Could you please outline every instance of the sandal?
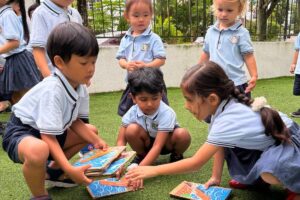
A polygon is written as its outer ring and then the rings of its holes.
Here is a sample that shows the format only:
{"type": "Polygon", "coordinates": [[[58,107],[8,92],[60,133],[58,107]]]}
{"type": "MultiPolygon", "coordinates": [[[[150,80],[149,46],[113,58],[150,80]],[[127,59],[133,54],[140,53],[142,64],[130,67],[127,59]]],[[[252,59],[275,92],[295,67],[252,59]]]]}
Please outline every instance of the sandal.
{"type": "Polygon", "coordinates": [[[287,196],[286,200],[294,200],[294,199],[297,195],[297,193],[295,193],[287,189],[287,196]]]}
{"type": "Polygon", "coordinates": [[[51,187],[59,187],[68,188],[77,186],[79,184],[77,184],[73,181],[70,179],[66,178],[60,179],[60,178],[64,173],[64,171],[60,169],[54,169],[47,166],[47,171],[48,177],[45,181],[46,184],[51,187]]]}

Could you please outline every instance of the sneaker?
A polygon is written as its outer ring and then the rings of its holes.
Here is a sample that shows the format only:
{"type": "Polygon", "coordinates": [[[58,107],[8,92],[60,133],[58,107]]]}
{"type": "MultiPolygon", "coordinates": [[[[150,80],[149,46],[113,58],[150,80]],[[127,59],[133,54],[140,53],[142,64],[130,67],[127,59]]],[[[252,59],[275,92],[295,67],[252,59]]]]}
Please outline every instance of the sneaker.
{"type": "Polygon", "coordinates": [[[296,198],[297,194],[287,189],[287,196],[286,200],[294,200],[296,198]]]}
{"type": "Polygon", "coordinates": [[[132,161],[131,164],[136,163],[134,164],[139,164],[144,158],[144,156],[136,155],[132,161]]]}
{"type": "Polygon", "coordinates": [[[184,158],[182,154],[171,153],[169,162],[172,163],[172,162],[176,162],[183,159],[184,158]]]}
{"type": "Polygon", "coordinates": [[[229,181],[229,185],[231,188],[238,189],[247,189],[249,185],[243,184],[233,179],[229,181]]]}
{"type": "Polygon", "coordinates": [[[300,109],[299,109],[296,111],[291,113],[292,118],[293,117],[300,118],[300,109]]]}
{"type": "Polygon", "coordinates": [[[127,168],[126,170],[128,171],[132,169],[137,167],[139,164],[144,158],[144,156],[136,155],[133,159],[130,164],[127,168]]]}
{"type": "Polygon", "coordinates": [[[270,188],[270,184],[269,184],[265,182],[261,179],[259,179],[252,184],[243,184],[233,179],[229,181],[229,186],[232,188],[236,189],[240,189],[244,190],[242,189],[257,190],[268,190],[270,188]]]}
{"type": "Polygon", "coordinates": [[[55,169],[49,168],[47,165],[47,173],[49,177],[45,180],[45,184],[50,187],[59,187],[68,188],[77,186],[78,184],[75,183],[75,182],[68,178],[65,178],[61,179],[62,175],[64,175],[64,171],[60,169],[55,169]]]}

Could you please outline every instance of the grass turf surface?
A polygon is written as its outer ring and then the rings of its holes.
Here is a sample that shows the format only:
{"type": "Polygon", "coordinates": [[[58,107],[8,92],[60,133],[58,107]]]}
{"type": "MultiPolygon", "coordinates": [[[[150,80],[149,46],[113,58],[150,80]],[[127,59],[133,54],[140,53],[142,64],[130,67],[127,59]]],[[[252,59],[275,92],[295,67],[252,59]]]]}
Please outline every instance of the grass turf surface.
{"type": "MultiPolygon", "coordinates": [[[[157,200],[172,199],[168,193],[183,180],[201,183],[205,183],[210,178],[211,172],[211,161],[201,169],[196,172],[186,174],[167,176],[162,176],[150,179],[144,181],[144,189],[142,190],[105,198],[106,199],[124,199],[128,200],[153,199],[157,200]]],[[[109,145],[113,146],[116,140],[118,129],[120,125],[121,119],[116,113],[121,92],[113,92],[111,93],[92,94],[90,105],[90,122],[95,125],[99,130],[101,137],[106,140],[109,145]]],[[[299,102],[299,98],[292,95],[293,77],[283,77],[281,78],[267,79],[258,81],[257,86],[252,94],[253,97],[261,96],[265,96],[272,107],[288,114],[296,110],[300,107],[299,102]]],[[[29,199],[31,195],[25,183],[21,169],[21,165],[15,164],[10,160],[5,152],[0,147],[0,199],[5,200],[29,199]]],[[[178,120],[181,126],[187,128],[192,136],[192,144],[184,155],[186,157],[191,157],[205,141],[207,134],[207,126],[204,122],[199,123],[188,111],[184,109],[184,101],[180,89],[171,87],[168,91],[168,96],[170,104],[177,114],[178,120]]],[[[233,200],[280,200],[285,199],[286,191],[281,187],[272,187],[270,191],[259,191],[233,190],[230,199],[233,200]]],[[[77,187],[68,189],[56,188],[50,188],[49,191],[53,199],[66,200],[72,199],[73,200],[91,199],[87,191],[83,185],[77,187]]],[[[228,187],[229,176],[225,165],[221,187],[228,187]]],[[[168,162],[169,156],[161,156],[157,163],[164,163],[168,162]]],[[[0,116],[0,121],[6,121],[10,115],[1,113],[0,116]]],[[[299,123],[300,119],[293,119],[299,123]]]]}

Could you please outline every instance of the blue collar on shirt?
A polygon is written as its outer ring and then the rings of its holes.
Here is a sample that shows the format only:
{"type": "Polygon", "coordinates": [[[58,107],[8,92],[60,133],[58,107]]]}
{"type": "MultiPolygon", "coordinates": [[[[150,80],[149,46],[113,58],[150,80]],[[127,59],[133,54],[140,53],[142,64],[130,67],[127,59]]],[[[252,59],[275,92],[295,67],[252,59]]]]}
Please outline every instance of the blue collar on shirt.
{"type": "MultiPolygon", "coordinates": [[[[62,13],[65,13],[66,11],[66,10],[65,10],[62,8],[58,6],[50,0],[45,0],[43,3],[48,9],[54,13],[54,14],[59,15],[62,13]]],[[[72,11],[71,8],[67,8],[67,13],[68,12],[71,16],[72,15],[72,11]]]]}
{"type": "Polygon", "coordinates": [[[12,7],[10,5],[6,5],[0,8],[0,17],[5,11],[9,10],[12,10],[12,7]]]}
{"type": "MultiPolygon", "coordinates": [[[[137,107],[137,117],[141,117],[146,116],[151,119],[154,120],[157,118],[159,112],[159,107],[156,111],[154,114],[150,115],[145,115],[139,107],[140,106],[136,105],[137,107]]],[[[160,102],[160,106],[159,106],[160,108],[161,104],[160,102]]]]}
{"type": "MultiPolygon", "coordinates": [[[[147,29],[141,34],[138,36],[136,37],[143,36],[147,36],[151,34],[152,30],[151,31],[151,26],[149,25],[147,29]]],[[[132,28],[129,28],[129,29],[126,33],[125,37],[129,36],[130,37],[135,37],[133,36],[132,35],[132,28]]]]}
{"type": "MultiPolygon", "coordinates": [[[[235,24],[230,27],[229,27],[226,29],[224,30],[229,30],[234,31],[239,29],[242,25],[242,24],[241,20],[237,20],[235,24]]],[[[215,30],[220,31],[219,26],[219,21],[218,20],[214,23],[213,27],[215,30]]]]}
{"type": "Polygon", "coordinates": [[[59,69],[55,68],[54,75],[55,76],[57,76],[63,85],[66,91],[66,92],[73,101],[76,102],[79,97],[84,97],[84,88],[82,88],[86,86],[82,85],[79,85],[76,90],[74,89],[66,78],[59,69]]]}

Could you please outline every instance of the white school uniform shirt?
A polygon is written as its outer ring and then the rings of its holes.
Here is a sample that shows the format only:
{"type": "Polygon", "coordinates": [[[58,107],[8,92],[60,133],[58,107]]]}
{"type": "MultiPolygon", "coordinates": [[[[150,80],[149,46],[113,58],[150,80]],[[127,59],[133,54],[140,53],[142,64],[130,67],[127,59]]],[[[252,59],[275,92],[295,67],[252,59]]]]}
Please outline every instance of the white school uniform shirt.
{"type": "Polygon", "coordinates": [[[88,119],[89,111],[89,95],[85,85],[80,85],[75,89],[70,84],[63,74],[56,68],[54,74],[44,79],[25,94],[23,98],[16,104],[12,108],[12,112],[21,120],[23,124],[26,124],[38,130],[42,133],[47,134],[58,135],[63,134],[66,129],[71,126],[74,121],[78,118],[85,120],[88,119]]]}
{"type": "Polygon", "coordinates": [[[17,15],[16,15],[11,6],[7,5],[6,5],[0,8],[0,46],[4,45],[9,40],[18,40],[20,43],[19,47],[16,48],[4,54],[1,54],[2,57],[5,58],[14,54],[19,53],[25,50],[26,46],[26,42],[24,39],[24,32],[22,22],[17,15]]]}
{"type": "Polygon", "coordinates": [[[122,126],[126,127],[132,123],[136,123],[143,127],[143,129],[151,136],[149,137],[155,138],[157,134],[158,130],[160,132],[164,132],[168,133],[173,132],[174,129],[176,125],[178,125],[176,118],[176,115],[173,109],[167,105],[162,101],[161,101],[159,107],[155,113],[151,115],[146,115],[142,112],[138,106],[139,105],[133,105],[126,113],[122,118],[122,126]]]}
{"type": "MultiPolygon", "coordinates": [[[[50,0],[45,0],[33,13],[31,24],[31,29],[30,40],[29,44],[28,49],[32,49],[34,47],[40,47],[46,50],[46,46],[47,40],[49,35],[56,25],[68,21],[78,22],[76,23],[82,24],[82,19],[79,13],[76,9],[69,7],[65,10],[55,4],[50,0]]],[[[46,53],[49,68],[53,74],[55,68],[46,53]]]]}
{"type": "Polygon", "coordinates": [[[253,53],[253,47],[251,41],[250,35],[247,29],[243,27],[241,21],[237,21],[234,25],[226,29],[222,30],[219,29],[219,22],[217,21],[214,25],[209,28],[205,36],[205,40],[203,48],[203,51],[209,55],[210,60],[216,63],[221,66],[229,78],[234,81],[235,86],[241,85],[247,82],[247,77],[244,68],[244,60],[243,55],[253,53]]]}
{"type": "MultiPolygon", "coordinates": [[[[211,120],[208,137],[206,142],[214,145],[231,148],[237,147],[246,149],[259,150],[263,151],[275,143],[275,140],[270,136],[266,136],[265,132],[265,128],[262,122],[260,113],[252,111],[251,108],[243,104],[239,103],[234,99],[228,99],[221,102],[211,120]]],[[[293,121],[284,114],[279,112],[281,117],[288,128],[292,125],[293,121]]]]}
{"type": "MultiPolygon", "coordinates": [[[[296,40],[294,44],[294,49],[299,52],[300,48],[300,33],[299,33],[296,40]]],[[[300,54],[297,59],[297,61],[295,71],[294,73],[296,74],[300,74],[300,54]]]]}

